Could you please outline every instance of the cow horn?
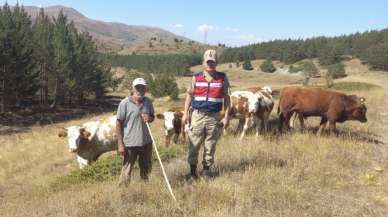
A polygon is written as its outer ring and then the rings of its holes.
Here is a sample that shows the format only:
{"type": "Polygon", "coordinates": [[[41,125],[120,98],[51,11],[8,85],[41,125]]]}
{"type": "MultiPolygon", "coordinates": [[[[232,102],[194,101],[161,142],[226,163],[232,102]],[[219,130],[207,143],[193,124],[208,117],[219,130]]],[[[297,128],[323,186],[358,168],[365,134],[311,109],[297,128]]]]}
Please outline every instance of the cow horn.
{"type": "Polygon", "coordinates": [[[362,98],[361,96],[360,101],[363,105],[364,104],[366,100],[363,96],[362,98]]]}

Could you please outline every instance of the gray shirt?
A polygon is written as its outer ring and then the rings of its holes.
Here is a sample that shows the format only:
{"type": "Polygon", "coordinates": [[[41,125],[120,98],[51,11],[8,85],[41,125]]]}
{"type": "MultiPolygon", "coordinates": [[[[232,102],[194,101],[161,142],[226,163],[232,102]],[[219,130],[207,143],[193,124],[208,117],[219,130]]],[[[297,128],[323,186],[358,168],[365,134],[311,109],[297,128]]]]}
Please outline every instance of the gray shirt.
{"type": "Polygon", "coordinates": [[[138,105],[131,100],[131,95],[122,100],[118,106],[117,115],[118,120],[122,121],[123,125],[123,142],[126,147],[137,147],[152,143],[152,140],[146,125],[141,116],[141,113],[146,113],[150,115],[150,116],[154,116],[154,109],[151,100],[145,96],[142,103],[138,105]]]}

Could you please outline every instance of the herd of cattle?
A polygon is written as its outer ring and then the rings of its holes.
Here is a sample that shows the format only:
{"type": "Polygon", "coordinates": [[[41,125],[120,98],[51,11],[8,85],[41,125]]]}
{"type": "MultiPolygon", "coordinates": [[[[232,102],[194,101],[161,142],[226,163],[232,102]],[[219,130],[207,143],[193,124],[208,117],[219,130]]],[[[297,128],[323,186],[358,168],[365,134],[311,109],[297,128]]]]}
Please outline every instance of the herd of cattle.
{"type": "MultiPolygon", "coordinates": [[[[330,131],[335,131],[337,122],[341,123],[347,120],[357,120],[361,122],[367,122],[366,113],[365,98],[360,98],[354,95],[349,95],[334,90],[319,88],[310,88],[294,86],[287,86],[281,91],[277,113],[279,117],[278,131],[282,132],[284,128],[291,129],[293,124],[292,117],[298,118],[302,129],[304,128],[304,121],[307,117],[314,116],[321,117],[320,125],[317,133],[320,134],[326,127],[328,122],[330,131]]],[[[100,155],[106,152],[116,150],[117,148],[117,139],[115,135],[116,116],[112,116],[106,121],[92,121],[84,123],[82,126],[71,126],[64,129],[57,135],[61,137],[67,137],[70,152],[76,153],[78,162],[81,168],[97,160],[100,155]]],[[[231,106],[229,117],[233,119],[238,119],[238,131],[241,131],[240,140],[244,137],[249,128],[255,127],[256,135],[267,132],[269,118],[274,106],[273,92],[269,86],[249,88],[246,90],[236,91],[231,94],[231,106]]],[[[182,124],[183,108],[175,107],[170,109],[162,114],[156,114],[157,118],[164,120],[165,138],[165,143],[167,147],[171,142],[173,136],[173,143],[178,143],[179,138],[182,137],[182,143],[185,143],[186,137],[185,135],[188,127],[182,124]]],[[[226,127],[223,132],[226,133],[226,127]]]]}

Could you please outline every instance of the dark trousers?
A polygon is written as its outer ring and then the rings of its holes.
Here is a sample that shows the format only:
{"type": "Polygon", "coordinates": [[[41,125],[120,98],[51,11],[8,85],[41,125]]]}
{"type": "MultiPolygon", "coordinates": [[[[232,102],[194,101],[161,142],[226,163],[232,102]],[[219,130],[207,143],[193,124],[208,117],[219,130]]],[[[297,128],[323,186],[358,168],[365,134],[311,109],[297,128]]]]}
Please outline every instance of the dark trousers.
{"type": "Polygon", "coordinates": [[[130,183],[131,175],[135,161],[138,159],[140,171],[140,176],[143,180],[147,181],[148,180],[148,176],[151,171],[152,165],[152,144],[148,144],[140,147],[126,147],[125,150],[122,170],[121,172],[119,184],[122,185],[126,185],[130,183]]]}

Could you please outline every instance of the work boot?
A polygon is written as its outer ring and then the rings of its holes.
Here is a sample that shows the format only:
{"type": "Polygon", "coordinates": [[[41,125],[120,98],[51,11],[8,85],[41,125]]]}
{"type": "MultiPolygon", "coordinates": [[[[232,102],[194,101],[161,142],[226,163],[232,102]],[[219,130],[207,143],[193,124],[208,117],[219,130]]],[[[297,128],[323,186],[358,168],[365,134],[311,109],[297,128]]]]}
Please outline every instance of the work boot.
{"type": "Polygon", "coordinates": [[[202,176],[205,181],[207,181],[211,179],[211,175],[209,166],[204,166],[203,169],[202,176]]]}
{"type": "Polygon", "coordinates": [[[190,165],[190,173],[186,175],[186,180],[188,181],[192,181],[198,179],[197,169],[197,165],[190,165]]]}

